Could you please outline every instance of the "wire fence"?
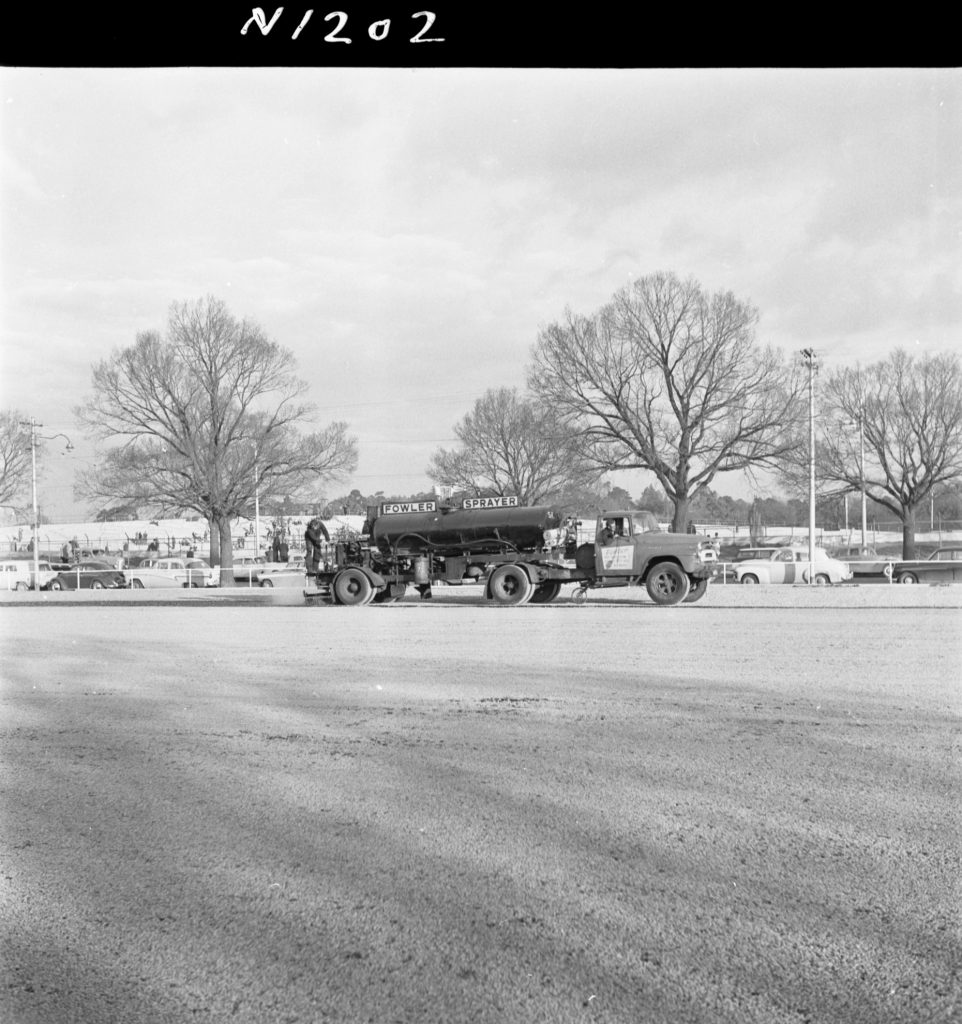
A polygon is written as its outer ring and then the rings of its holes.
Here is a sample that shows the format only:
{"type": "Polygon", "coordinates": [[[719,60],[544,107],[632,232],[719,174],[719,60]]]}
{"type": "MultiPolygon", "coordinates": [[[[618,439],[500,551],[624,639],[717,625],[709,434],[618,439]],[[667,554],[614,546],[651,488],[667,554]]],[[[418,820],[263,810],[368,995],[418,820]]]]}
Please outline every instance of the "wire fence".
{"type": "MultiPolygon", "coordinates": [[[[153,553],[155,557],[193,556],[219,561],[219,550],[211,551],[211,537],[207,524],[199,520],[154,520],[150,521],[42,523],[39,528],[37,545],[40,558],[64,563],[86,558],[128,559],[153,553]]],[[[743,523],[695,521],[690,530],[724,545],[748,546],[765,542],[807,543],[809,527],[791,524],[766,524],[753,531],[743,523]]],[[[276,533],[271,521],[238,519],[232,525],[231,533],[234,562],[245,557],[266,557],[276,533]]],[[[0,526],[0,557],[33,555],[33,527],[26,522],[0,526]]],[[[917,521],[915,535],[918,542],[939,544],[962,532],[962,520],[937,518],[917,521]]],[[[816,545],[828,548],[862,543],[861,524],[850,523],[848,527],[823,525],[816,525],[816,545]]],[[[868,520],[865,544],[872,545],[901,542],[903,525],[897,521],[868,520]]],[[[308,517],[291,517],[283,522],[290,559],[305,555],[303,536],[308,517]]],[[[340,529],[360,531],[364,516],[338,516],[324,522],[332,535],[340,529]]],[[[585,517],[578,525],[578,543],[595,541],[595,517],[585,517]]],[[[661,521],[660,528],[667,531],[671,523],[661,521]]]]}

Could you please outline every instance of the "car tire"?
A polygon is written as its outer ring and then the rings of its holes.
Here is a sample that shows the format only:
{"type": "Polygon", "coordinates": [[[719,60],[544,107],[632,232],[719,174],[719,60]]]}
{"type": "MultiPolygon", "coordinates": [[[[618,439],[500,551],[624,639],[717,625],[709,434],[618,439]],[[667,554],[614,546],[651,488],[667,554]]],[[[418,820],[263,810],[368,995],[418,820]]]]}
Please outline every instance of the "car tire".
{"type": "Polygon", "coordinates": [[[814,580],[815,585],[823,586],[830,585],[831,581],[829,576],[823,573],[819,573],[815,575],[814,580]]]}
{"type": "Polygon", "coordinates": [[[260,586],[262,588],[272,589],[274,585],[269,579],[265,579],[261,581],[260,586]]]}
{"type": "Polygon", "coordinates": [[[690,579],[677,563],[667,561],[653,565],[646,578],[646,590],[652,601],[659,605],[666,606],[675,605],[684,601],[690,590],[690,579]]]}
{"type": "Polygon", "coordinates": [[[740,583],[743,584],[756,585],[760,583],[759,578],[755,575],[750,573],[746,573],[741,576],[740,583]]]}
{"type": "Polygon", "coordinates": [[[99,590],[104,589],[104,584],[98,580],[94,580],[91,584],[91,589],[95,590],[99,590]]]}
{"type": "Polygon", "coordinates": [[[18,581],[15,586],[13,590],[20,591],[25,591],[29,589],[28,584],[23,581],[18,581]]]}
{"type": "Polygon", "coordinates": [[[144,589],[144,585],[140,579],[135,578],[130,582],[131,589],[144,589]]]}
{"type": "Polygon", "coordinates": [[[527,603],[531,598],[534,588],[525,570],[519,566],[511,564],[506,564],[499,567],[493,571],[489,579],[488,590],[492,599],[498,604],[506,606],[515,606],[527,603]]]}
{"type": "Polygon", "coordinates": [[[56,580],[52,580],[48,586],[51,591],[62,591],[63,587],[62,583],[58,580],[54,579],[56,580]]]}
{"type": "Polygon", "coordinates": [[[899,574],[897,581],[900,584],[917,584],[919,581],[917,575],[911,572],[904,572],[899,574]]]}

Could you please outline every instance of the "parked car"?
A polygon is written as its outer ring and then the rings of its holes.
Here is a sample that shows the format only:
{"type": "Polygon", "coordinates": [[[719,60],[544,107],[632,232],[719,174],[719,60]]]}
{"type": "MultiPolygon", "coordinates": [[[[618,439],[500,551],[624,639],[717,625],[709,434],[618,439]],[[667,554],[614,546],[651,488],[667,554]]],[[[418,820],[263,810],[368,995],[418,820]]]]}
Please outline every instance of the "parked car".
{"type": "Polygon", "coordinates": [[[898,561],[893,563],[892,576],[897,583],[911,584],[924,582],[939,583],[962,582],[962,547],[944,547],[936,550],[926,559],[898,561]]]}
{"type": "Polygon", "coordinates": [[[73,564],[53,577],[44,589],[56,591],[74,589],[123,589],[128,586],[124,572],[103,561],[88,560],[73,564]]]}
{"type": "Polygon", "coordinates": [[[833,549],[830,553],[832,557],[847,563],[853,572],[854,576],[884,575],[886,567],[893,561],[878,554],[874,547],[867,546],[847,546],[833,549]]]}
{"type": "MultiPolygon", "coordinates": [[[[807,545],[774,549],[770,555],[737,563],[734,567],[737,581],[742,584],[788,583],[809,583],[809,550],[807,545]]],[[[830,557],[824,549],[815,548],[814,583],[821,585],[841,583],[852,578],[852,572],[847,564],[830,557]]]]}
{"type": "Polygon", "coordinates": [[[219,585],[219,572],[212,567],[205,560],[197,558],[186,558],[187,568],[194,573],[200,572],[204,576],[204,581],[203,585],[209,587],[215,587],[219,585]]]}
{"type": "Polygon", "coordinates": [[[258,577],[265,574],[270,574],[287,571],[295,563],[289,562],[273,562],[262,556],[247,556],[243,555],[234,557],[233,564],[233,576],[235,581],[255,585],[259,585],[258,577]]]}
{"type": "Polygon", "coordinates": [[[768,547],[748,547],[739,549],[730,554],[728,558],[723,558],[717,576],[726,583],[738,582],[735,565],[740,562],[757,559],[768,559],[772,553],[783,549],[776,546],[768,547]]]}
{"type": "Polygon", "coordinates": [[[234,581],[248,583],[254,583],[258,574],[265,571],[268,564],[265,558],[261,556],[252,556],[241,555],[234,556],[232,570],[234,581]]]}
{"type": "Polygon", "coordinates": [[[216,584],[215,572],[201,559],[168,558],[145,559],[133,569],[128,569],[125,574],[132,589],[185,587],[203,587],[216,584]]]}
{"type": "Polygon", "coordinates": [[[281,587],[305,587],[307,582],[306,568],[302,565],[276,569],[258,573],[255,579],[257,585],[264,588],[281,587]]]}
{"type": "MultiPolygon", "coordinates": [[[[25,559],[15,559],[0,562],[0,589],[24,591],[34,588],[34,561],[25,559]]],[[[37,586],[41,589],[56,575],[56,571],[49,561],[41,560],[38,564],[37,586]]]]}

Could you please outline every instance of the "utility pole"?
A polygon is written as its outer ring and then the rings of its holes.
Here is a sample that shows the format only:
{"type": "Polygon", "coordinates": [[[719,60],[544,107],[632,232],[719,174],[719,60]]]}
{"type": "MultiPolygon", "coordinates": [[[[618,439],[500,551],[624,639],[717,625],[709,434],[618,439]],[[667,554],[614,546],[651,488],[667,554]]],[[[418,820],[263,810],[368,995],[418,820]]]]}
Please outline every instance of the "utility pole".
{"type": "Polygon", "coordinates": [[[815,583],[815,535],[816,527],[815,523],[816,501],[815,476],[815,390],[814,381],[817,365],[817,355],[814,349],[802,349],[802,356],[809,370],[809,467],[810,471],[809,490],[809,556],[808,579],[809,586],[815,583]]]}
{"type": "Polygon", "coordinates": [[[38,428],[43,426],[32,416],[30,421],[21,421],[23,425],[31,427],[31,440],[32,498],[33,540],[33,577],[32,584],[33,588],[39,588],[39,534],[36,459],[36,451],[39,440],[52,440],[58,437],[63,437],[67,442],[66,448],[68,452],[74,450],[70,439],[64,434],[60,433],[47,437],[43,437],[38,434],[38,428]]]}
{"type": "Polygon", "coordinates": [[[858,418],[860,451],[859,466],[860,485],[861,495],[861,544],[863,548],[867,545],[867,505],[865,479],[865,451],[864,428],[864,410],[860,404],[858,418]]]}

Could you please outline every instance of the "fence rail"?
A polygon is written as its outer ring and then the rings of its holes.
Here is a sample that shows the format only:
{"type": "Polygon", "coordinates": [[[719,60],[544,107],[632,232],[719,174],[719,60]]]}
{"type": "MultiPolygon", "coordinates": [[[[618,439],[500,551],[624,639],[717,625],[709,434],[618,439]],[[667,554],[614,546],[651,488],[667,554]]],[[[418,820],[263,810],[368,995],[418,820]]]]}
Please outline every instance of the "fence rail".
{"type": "MultiPolygon", "coordinates": [[[[70,552],[70,557],[132,556],[145,554],[155,539],[159,547],[158,556],[175,556],[193,548],[199,558],[209,555],[210,537],[204,524],[189,520],[165,520],[158,523],[43,523],[39,531],[38,546],[42,556],[49,556],[60,562],[65,545],[70,552]]],[[[761,542],[768,540],[808,541],[808,525],[766,524],[753,533],[746,524],[694,521],[695,533],[726,543],[761,542]]],[[[260,554],[269,547],[271,536],[269,525],[263,522],[260,537],[253,536],[253,524],[242,519],[233,524],[232,539],[235,552],[260,554]]],[[[931,522],[927,517],[916,522],[916,539],[921,542],[940,543],[962,532],[962,521],[937,518],[931,522]]],[[[20,523],[0,527],[0,554],[32,554],[32,526],[20,523]]],[[[850,522],[848,527],[816,526],[816,544],[827,547],[861,543],[861,528],[850,522]]],[[[902,524],[897,521],[869,520],[866,541],[874,546],[883,541],[902,540],[902,524]]],[[[291,518],[288,531],[291,557],[300,554],[304,523],[291,518]]],[[[579,530],[579,542],[594,539],[594,518],[586,516],[579,530]]],[[[363,517],[336,517],[327,524],[352,520],[363,521],[363,517]]],[[[671,523],[662,521],[659,526],[667,531],[671,523]]]]}

